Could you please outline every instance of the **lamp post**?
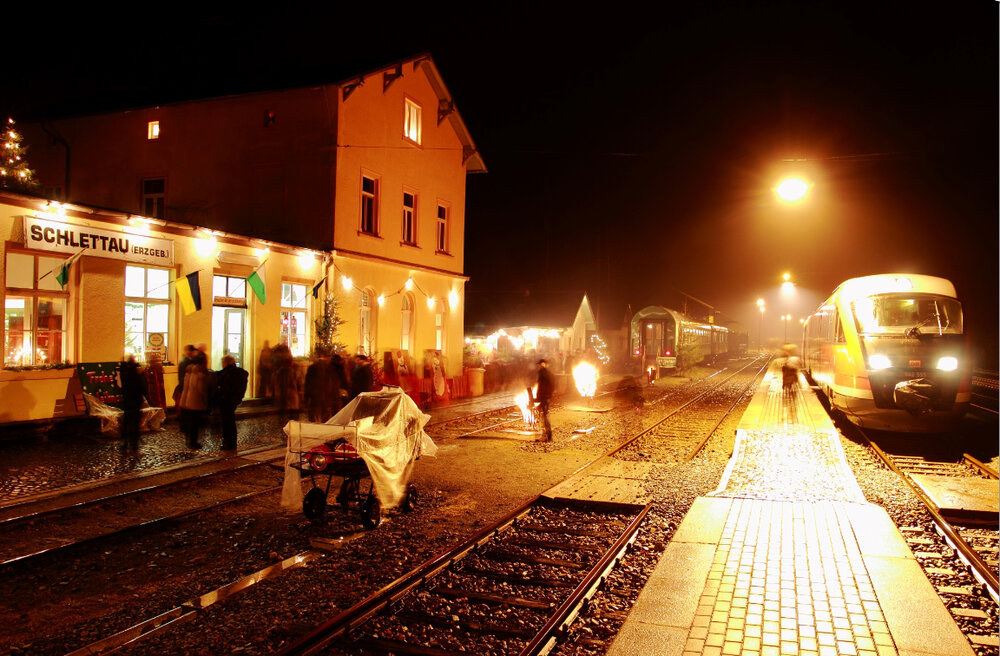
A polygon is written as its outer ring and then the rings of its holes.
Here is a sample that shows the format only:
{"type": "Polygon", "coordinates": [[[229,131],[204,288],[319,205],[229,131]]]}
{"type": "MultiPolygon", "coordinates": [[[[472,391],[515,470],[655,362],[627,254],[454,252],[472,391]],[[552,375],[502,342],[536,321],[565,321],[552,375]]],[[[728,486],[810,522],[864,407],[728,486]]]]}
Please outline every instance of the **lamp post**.
{"type": "Polygon", "coordinates": [[[759,326],[758,335],[758,352],[762,351],[762,324],[764,312],[765,310],[764,301],[761,297],[757,299],[757,304],[760,314],[759,326]]]}
{"type": "Polygon", "coordinates": [[[791,318],[790,314],[780,316],[784,324],[784,343],[788,344],[787,343],[787,332],[788,322],[791,318]]]}

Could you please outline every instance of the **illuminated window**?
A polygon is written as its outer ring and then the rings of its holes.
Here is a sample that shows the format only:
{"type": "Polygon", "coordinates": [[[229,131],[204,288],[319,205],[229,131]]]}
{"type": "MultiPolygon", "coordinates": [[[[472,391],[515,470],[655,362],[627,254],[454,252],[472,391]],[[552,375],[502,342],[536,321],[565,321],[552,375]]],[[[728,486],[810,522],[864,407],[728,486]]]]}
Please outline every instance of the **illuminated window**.
{"type": "Polygon", "coordinates": [[[65,329],[69,294],[63,290],[56,278],[64,261],[63,257],[49,257],[24,253],[8,252],[6,256],[5,277],[6,291],[4,305],[4,365],[9,366],[28,366],[62,362],[66,359],[67,340],[65,329]]]}
{"type": "Polygon", "coordinates": [[[149,121],[147,127],[147,140],[153,140],[158,139],[160,135],[160,127],[158,121],[149,121]]]}
{"type": "Polygon", "coordinates": [[[142,180],[141,193],[141,207],[140,212],[143,216],[164,219],[165,201],[165,178],[150,178],[142,180]]]}
{"type": "Polygon", "coordinates": [[[410,294],[405,294],[402,298],[401,323],[401,331],[400,348],[405,351],[411,350],[413,313],[413,302],[410,294]]]}
{"type": "Polygon", "coordinates": [[[307,307],[306,296],[307,288],[306,284],[282,283],[281,306],[280,316],[281,322],[280,342],[288,346],[293,356],[307,356],[307,307]]]}
{"type": "Polygon", "coordinates": [[[165,353],[168,342],[170,307],[169,299],[170,283],[170,273],[168,269],[136,266],[126,266],[125,277],[125,332],[124,355],[134,354],[139,361],[147,361],[147,349],[151,348],[159,350],[162,358],[166,360],[165,353]]]}
{"type": "Polygon", "coordinates": [[[421,107],[410,99],[406,99],[404,113],[404,138],[418,145],[421,143],[421,107]]]}
{"type": "Polygon", "coordinates": [[[369,355],[373,354],[375,350],[375,332],[374,327],[375,323],[374,304],[375,295],[373,291],[367,289],[362,292],[360,302],[360,315],[359,326],[360,330],[359,339],[359,352],[369,355]]]}
{"type": "Polygon", "coordinates": [[[411,193],[403,192],[403,199],[402,222],[402,241],[407,244],[416,245],[416,228],[415,224],[416,210],[416,196],[411,193]]]}
{"type": "Polygon", "coordinates": [[[376,236],[378,235],[378,179],[362,174],[361,200],[360,223],[360,232],[366,234],[376,236]]]}
{"type": "Polygon", "coordinates": [[[233,307],[246,307],[247,290],[246,279],[242,277],[227,276],[221,275],[213,275],[213,304],[222,305],[233,307]]]}
{"type": "Polygon", "coordinates": [[[438,350],[444,350],[444,334],[443,313],[439,312],[435,314],[435,348],[438,350]]]}
{"type": "Polygon", "coordinates": [[[436,252],[448,253],[448,207],[439,204],[437,208],[436,235],[436,252]]]}

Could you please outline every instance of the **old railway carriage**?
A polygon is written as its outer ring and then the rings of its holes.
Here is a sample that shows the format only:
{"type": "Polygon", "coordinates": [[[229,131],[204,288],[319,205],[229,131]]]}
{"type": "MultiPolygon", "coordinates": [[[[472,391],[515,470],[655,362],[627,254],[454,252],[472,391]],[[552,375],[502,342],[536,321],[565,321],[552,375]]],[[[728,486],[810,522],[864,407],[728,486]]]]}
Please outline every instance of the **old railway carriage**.
{"type": "Polygon", "coordinates": [[[832,407],[844,413],[850,421],[862,427],[909,432],[935,432],[947,428],[966,412],[970,398],[970,372],[967,343],[963,330],[962,306],[950,281],[937,277],[912,274],[885,274],[851,279],[841,284],[804,324],[804,367],[827,396],[832,407]]]}
{"type": "Polygon", "coordinates": [[[724,327],[696,320],[681,313],[661,306],[648,306],[635,313],[631,321],[630,332],[631,351],[633,360],[644,371],[654,368],[658,371],[673,369],[677,367],[678,348],[683,344],[695,344],[699,346],[702,359],[713,359],[728,352],[729,348],[728,330],[724,327]]]}

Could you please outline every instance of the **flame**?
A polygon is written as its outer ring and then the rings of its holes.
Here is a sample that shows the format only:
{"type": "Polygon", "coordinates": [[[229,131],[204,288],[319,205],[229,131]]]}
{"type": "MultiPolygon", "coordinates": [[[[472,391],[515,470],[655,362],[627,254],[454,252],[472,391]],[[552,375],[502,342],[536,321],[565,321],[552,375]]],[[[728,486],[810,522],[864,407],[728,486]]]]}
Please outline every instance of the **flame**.
{"type": "MultiPolygon", "coordinates": [[[[532,406],[531,399],[529,399],[527,390],[523,391],[514,397],[514,403],[518,406],[521,411],[523,421],[530,426],[535,424],[535,417],[531,410],[532,406]]],[[[537,384],[531,390],[532,399],[537,395],[537,384]]]]}
{"type": "Polygon", "coordinates": [[[582,362],[573,368],[573,376],[577,389],[582,397],[586,398],[594,396],[596,392],[598,373],[597,369],[592,365],[586,362],[582,362]]]}

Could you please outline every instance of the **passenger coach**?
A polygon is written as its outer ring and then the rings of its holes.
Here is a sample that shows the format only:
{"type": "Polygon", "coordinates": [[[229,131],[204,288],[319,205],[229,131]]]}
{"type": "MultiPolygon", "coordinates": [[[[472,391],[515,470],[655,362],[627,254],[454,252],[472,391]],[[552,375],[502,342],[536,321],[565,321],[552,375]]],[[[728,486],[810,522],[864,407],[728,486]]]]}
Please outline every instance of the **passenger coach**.
{"type": "Polygon", "coordinates": [[[658,371],[677,368],[678,346],[690,343],[700,346],[702,359],[713,359],[728,352],[729,348],[729,331],[724,327],[696,320],[681,313],[661,306],[647,306],[633,315],[630,328],[632,357],[634,362],[640,365],[643,372],[655,367],[658,371]]]}
{"type": "Polygon", "coordinates": [[[962,307],[952,283],[943,278],[913,274],[885,274],[852,279],[842,283],[804,324],[804,365],[807,372],[828,397],[831,407],[844,413],[851,422],[866,428],[910,432],[936,432],[946,429],[965,414],[970,400],[970,371],[967,340],[964,334],[962,307]]]}

